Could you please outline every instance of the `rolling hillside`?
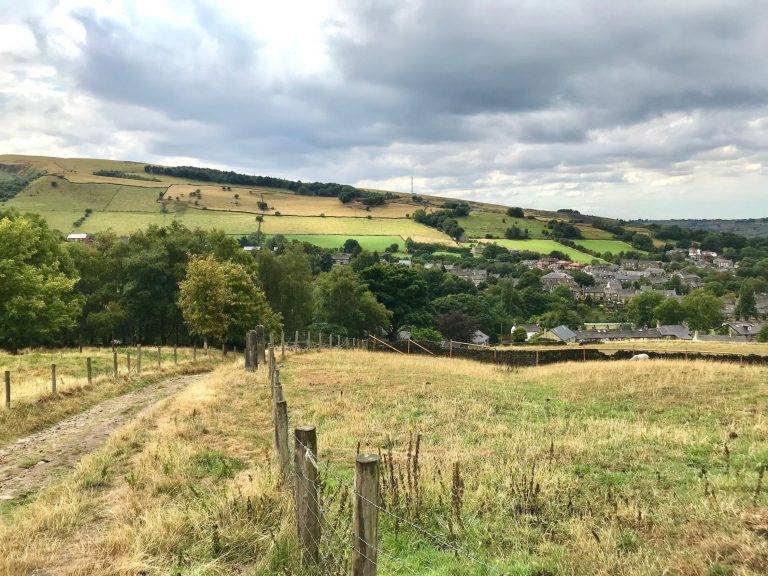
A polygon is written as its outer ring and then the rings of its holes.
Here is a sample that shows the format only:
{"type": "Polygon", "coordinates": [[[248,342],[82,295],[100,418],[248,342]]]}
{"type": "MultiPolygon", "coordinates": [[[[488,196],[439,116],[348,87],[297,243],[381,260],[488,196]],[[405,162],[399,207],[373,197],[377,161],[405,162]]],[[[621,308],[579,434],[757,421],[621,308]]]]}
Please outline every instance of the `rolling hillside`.
{"type": "MultiPolygon", "coordinates": [[[[412,220],[413,213],[420,208],[429,213],[443,208],[446,198],[386,192],[388,199],[384,205],[365,205],[359,198],[345,203],[334,197],[302,195],[291,190],[264,186],[231,186],[221,182],[203,181],[145,172],[145,163],[122,161],[11,155],[0,155],[0,173],[9,179],[18,173],[33,174],[33,179],[4,204],[20,211],[39,213],[55,228],[65,234],[75,231],[97,233],[109,230],[122,236],[152,224],[165,225],[177,221],[191,228],[221,229],[229,234],[241,236],[260,230],[267,235],[281,234],[328,248],[340,246],[347,238],[354,237],[365,247],[380,250],[393,244],[403,245],[405,240],[456,245],[455,241],[442,231],[412,220]]],[[[568,214],[526,209],[525,218],[508,217],[505,206],[470,201],[471,214],[457,218],[467,241],[504,239],[507,228],[514,226],[527,233],[529,240],[499,240],[500,244],[545,254],[557,249],[577,261],[588,262],[594,257],[575,248],[569,248],[547,238],[546,223],[552,219],[569,220],[568,214]]],[[[618,252],[629,248],[627,244],[611,240],[611,234],[586,222],[577,224],[589,248],[618,252]]]]}

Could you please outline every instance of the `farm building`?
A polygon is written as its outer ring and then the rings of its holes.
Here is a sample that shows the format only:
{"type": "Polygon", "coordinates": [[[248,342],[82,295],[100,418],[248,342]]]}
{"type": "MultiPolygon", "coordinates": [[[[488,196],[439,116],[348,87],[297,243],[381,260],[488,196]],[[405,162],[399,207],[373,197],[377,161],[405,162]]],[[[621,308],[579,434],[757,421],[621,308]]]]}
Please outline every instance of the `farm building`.
{"type": "Polygon", "coordinates": [[[479,345],[488,345],[490,340],[489,336],[481,331],[477,330],[471,335],[471,343],[479,345]]]}
{"type": "Polygon", "coordinates": [[[89,244],[91,241],[91,237],[86,233],[69,233],[66,239],[67,242],[76,242],[89,244]]]}

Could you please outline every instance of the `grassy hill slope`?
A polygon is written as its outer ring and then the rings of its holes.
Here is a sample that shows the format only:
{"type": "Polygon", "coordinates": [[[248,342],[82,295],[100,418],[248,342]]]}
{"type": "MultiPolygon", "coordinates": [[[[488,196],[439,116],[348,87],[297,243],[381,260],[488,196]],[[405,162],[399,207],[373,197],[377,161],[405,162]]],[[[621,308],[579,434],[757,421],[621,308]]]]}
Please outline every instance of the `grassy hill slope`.
{"type": "MultiPolygon", "coordinates": [[[[413,221],[411,217],[418,208],[429,212],[441,209],[448,199],[432,196],[388,192],[390,199],[382,206],[366,206],[359,199],[344,204],[338,198],[302,195],[286,189],[257,186],[231,186],[224,183],[195,181],[164,174],[146,174],[144,163],[127,161],[11,155],[0,155],[0,176],[23,170],[45,175],[34,180],[5,204],[21,211],[35,212],[45,217],[51,226],[66,234],[73,231],[96,233],[110,230],[123,236],[151,224],[164,225],[176,220],[190,227],[208,229],[219,228],[232,235],[245,235],[260,229],[267,234],[284,234],[323,246],[337,246],[349,237],[358,237],[364,245],[380,247],[404,242],[408,237],[416,241],[455,244],[453,240],[441,231],[413,221]]],[[[514,225],[529,232],[531,241],[515,241],[515,248],[548,254],[553,248],[569,254],[576,260],[587,262],[593,258],[577,249],[563,247],[545,236],[546,223],[552,219],[568,220],[567,214],[527,209],[525,219],[506,216],[506,206],[470,201],[471,214],[457,219],[469,239],[504,238],[506,229],[514,225]]],[[[611,235],[587,222],[578,225],[585,239],[611,241],[611,235]]]]}

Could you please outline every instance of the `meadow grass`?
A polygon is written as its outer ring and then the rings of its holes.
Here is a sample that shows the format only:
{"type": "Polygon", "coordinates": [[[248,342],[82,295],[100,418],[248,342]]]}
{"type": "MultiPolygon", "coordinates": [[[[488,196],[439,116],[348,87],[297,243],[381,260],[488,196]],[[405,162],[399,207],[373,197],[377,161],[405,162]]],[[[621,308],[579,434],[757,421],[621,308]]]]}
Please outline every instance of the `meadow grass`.
{"type": "Polygon", "coordinates": [[[306,242],[322,248],[331,249],[336,249],[341,248],[347,239],[353,239],[357,241],[363,249],[370,251],[377,251],[382,252],[393,244],[396,244],[400,250],[404,250],[405,244],[402,237],[396,236],[349,236],[341,234],[312,235],[308,234],[292,234],[285,237],[289,240],[296,240],[302,242],[306,242]]]}
{"type": "Polygon", "coordinates": [[[601,239],[588,239],[586,240],[573,240],[576,244],[585,248],[601,253],[607,252],[613,254],[618,254],[622,252],[631,252],[629,251],[639,252],[642,254],[647,254],[643,251],[639,251],[627,243],[619,240],[601,239]]]}
{"type": "MultiPolygon", "coordinates": [[[[768,569],[768,496],[758,488],[758,468],[768,460],[768,430],[765,417],[766,369],[715,363],[666,361],[563,364],[511,371],[466,360],[344,351],[292,355],[281,372],[292,425],[317,425],[323,502],[327,521],[340,521],[341,536],[328,526],[322,549],[343,558],[349,517],[348,493],[356,450],[381,452],[384,458],[380,549],[379,574],[479,575],[642,574],[764,574],[768,569]],[[408,520],[440,538],[440,543],[404,522],[408,520]]],[[[7,574],[52,573],[67,575],[160,574],[306,574],[299,566],[289,491],[278,489],[272,436],[271,405],[263,371],[246,376],[239,365],[227,364],[116,434],[104,448],[82,461],[74,471],[30,502],[18,504],[0,520],[0,570],[7,574]]],[[[342,563],[322,567],[322,574],[346,573],[342,563]]]]}
{"type": "Polygon", "coordinates": [[[589,263],[596,259],[594,256],[585,253],[552,240],[539,239],[523,240],[519,240],[497,239],[498,240],[484,240],[484,242],[491,242],[496,243],[510,250],[526,250],[544,255],[547,255],[553,251],[558,251],[568,255],[574,262],[589,263]]]}
{"type": "Polygon", "coordinates": [[[211,370],[220,360],[220,351],[211,350],[207,357],[199,349],[196,362],[192,361],[192,348],[178,348],[178,364],[174,363],[172,348],[161,348],[161,363],[158,367],[156,349],[146,347],[143,352],[141,374],[137,374],[136,349],[118,349],[118,378],[114,377],[112,352],[108,349],[84,348],[82,354],[75,350],[31,351],[16,355],[0,353],[0,372],[10,371],[11,377],[11,408],[6,408],[4,391],[0,411],[0,445],[48,426],[68,416],[82,411],[102,400],[122,394],[160,379],[182,374],[189,374],[211,370]],[[57,387],[57,396],[52,395],[51,378],[51,366],[56,363],[57,387]],[[92,358],[92,385],[87,384],[86,357],[92,358]],[[127,369],[127,354],[130,350],[132,363],[130,374],[127,369]]]}
{"type": "Polygon", "coordinates": [[[367,211],[365,206],[358,202],[343,203],[334,197],[326,197],[299,195],[287,190],[256,187],[233,187],[224,191],[220,185],[176,184],[169,187],[166,197],[170,200],[194,204],[196,200],[199,206],[205,206],[213,210],[220,210],[270,214],[279,212],[283,215],[304,216],[319,216],[319,215],[363,218],[369,215],[380,218],[405,218],[421,206],[411,203],[404,198],[396,201],[390,200],[383,206],[370,207],[367,211]],[[267,210],[263,210],[257,205],[263,200],[268,206],[267,210]],[[193,197],[189,195],[199,190],[202,198],[193,197]]]}
{"type": "Polygon", "coordinates": [[[542,238],[545,226],[545,222],[537,219],[515,218],[499,212],[472,211],[468,216],[457,218],[458,223],[464,228],[466,236],[470,238],[485,238],[486,234],[490,234],[495,237],[500,238],[505,238],[506,229],[514,225],[519,227],[522,230],[528,229],[531,238],[542,238]]]}
{"type": "Polygon", "coordinates": [[[627,351],[687,352],[713,354],[757,355],[764,356],[768,355],[768,343],[750,342],[718,342],[674,340],[658,339],[660,340],[631,340],[593,344],[579,345],[575,344],[567,345],[546,344],[538,345],[501,345],[496,348],[505,350],[514,349],[523,351],[546,350],[560,350],[576,348],[580,349],[595,349],[607,352],[622,350],[627,351]]]}

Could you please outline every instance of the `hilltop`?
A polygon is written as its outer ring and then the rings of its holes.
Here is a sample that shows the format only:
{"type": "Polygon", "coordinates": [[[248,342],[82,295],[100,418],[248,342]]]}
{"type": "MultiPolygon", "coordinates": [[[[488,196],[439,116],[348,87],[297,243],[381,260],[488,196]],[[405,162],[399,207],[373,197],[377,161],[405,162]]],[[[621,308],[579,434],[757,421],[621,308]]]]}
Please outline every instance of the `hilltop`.
{"type": "MultiPolygon", "coordinates": [[[[638,248],[614,237],[611,228],[619,224],[616,220],[586,216],[573,211],[554,212],[526,209],[512,213],[502,205],[388,191],[361,189],[341,184],[305,183],[191,167],[160,167],[140,162],[13,155],[0,155],[0,187],[7,184],[6,206],[42,215],[52,227],[65,234],[75,231],[97,233],[110,230],[122,236],[152,224],[163,225],[178,221],[192,228],[221,229],[230,235],[243,236],[259,231],[270,236],[280,234],[327,248],[340,247],[347,238],[356,238],[365,249],[381,250],[394,244],[402,251],[406,240],[464,247],[477,240],[494,241],[506,247],[546,254],[557,251],[576,261],[589,262],[599,253],[627,252],[638,248]],[[553,220],[566,225],[565,232],[550,227],[553,220]],[[573,240],[566,246],[556,240],[563,237],[573,240]]],[[[639,226],[632,231],[652,236],[648,230],[639,226]]]]}

